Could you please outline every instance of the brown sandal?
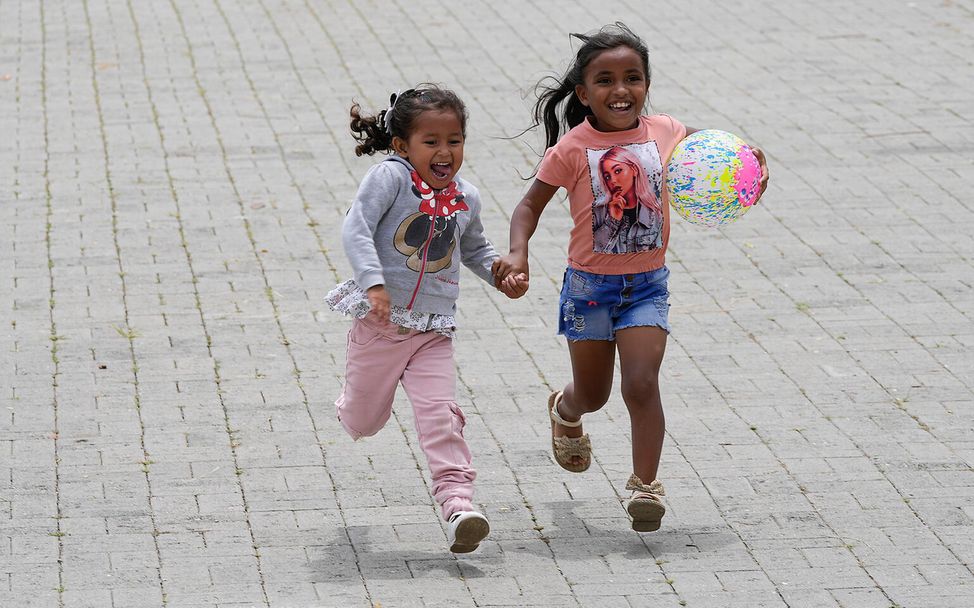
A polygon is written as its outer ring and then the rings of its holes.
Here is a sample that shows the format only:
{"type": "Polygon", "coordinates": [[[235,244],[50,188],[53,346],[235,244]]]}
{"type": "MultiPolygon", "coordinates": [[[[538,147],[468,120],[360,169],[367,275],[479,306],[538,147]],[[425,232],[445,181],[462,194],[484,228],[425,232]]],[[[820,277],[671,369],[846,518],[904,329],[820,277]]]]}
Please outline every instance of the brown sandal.
{"type": "Polygon", "coordinates": [[[638,476],[632,473],[626,485],[626,489],[633,491],[627,509],[632,519],[632,529],[641,532],[650,532],[658,530],[666,510],[660,498],[666,493],[661,482],[656,479],[648,485],[643,484],[638,476]]]}
{"type": "Polygon", "coordinates": [[[591,466],[591,443],[587,433],[581,437],[554,437],[554,423],[570,428],[576,428],[581,426],[581,420],[570,422],[564,420],[558,412],[557,405],[561,401],[562,391],[556,391],[549,396],[548,403],[549,416],[551,420],[552,438],[552,449],[555,461],[563,468],[571,472],[583,472],[591,466]],[[580,463],[574,464],[571,459],[576,456],[582,459],[580,463]]]}

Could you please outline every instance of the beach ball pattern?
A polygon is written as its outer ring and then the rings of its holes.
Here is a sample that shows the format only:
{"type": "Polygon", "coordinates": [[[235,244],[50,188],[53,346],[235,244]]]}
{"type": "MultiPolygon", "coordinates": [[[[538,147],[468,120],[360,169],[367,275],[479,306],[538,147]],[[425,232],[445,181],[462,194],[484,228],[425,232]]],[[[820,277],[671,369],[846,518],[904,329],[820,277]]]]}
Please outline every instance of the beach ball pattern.
{"type": "Polygon", "coordinates": [[[667,166],[666,186],[672,209],[687,221],[699,225],[713,227],[735,221],[753,206],[760,188],[761,169],[758,161],[748,145],[736,135],[721,130],[709,129],[696,132],[681,140],[674,149],[667,166]]]}

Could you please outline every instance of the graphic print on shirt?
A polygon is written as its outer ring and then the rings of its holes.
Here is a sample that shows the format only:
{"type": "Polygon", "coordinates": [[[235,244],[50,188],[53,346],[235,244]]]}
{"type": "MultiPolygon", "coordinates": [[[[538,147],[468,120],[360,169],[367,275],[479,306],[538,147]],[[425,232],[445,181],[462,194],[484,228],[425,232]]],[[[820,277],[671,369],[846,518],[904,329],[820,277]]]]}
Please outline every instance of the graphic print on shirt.
{"type": "Polygon", "coordinates": [[[394,237],[394,244],[397,250],[407,257],[406,266],[414,271],[422,273],[434,273],[450,266],[453,252],[456,246],[457,221],[456,214],[460,211],[466,211],[470,209],[464,202],[464,194],[458,190],[456,182],[452,180],[446,188],[437,192],[425,183],[415,170],[411,171],[412,191],[420,198],[419,210],[406,218],[398,227],[394,237]]]}
{"type": "Polygon", "coordinates": [[[661,200],[662,165],[656,143],[652,141],[646,143],[616,146],[606,149],[586,149],[593,196],[592,218],[593,240],[593,250],[598,253],[617,254],[647,251],[661,247],[664,217],[661,200]]]}

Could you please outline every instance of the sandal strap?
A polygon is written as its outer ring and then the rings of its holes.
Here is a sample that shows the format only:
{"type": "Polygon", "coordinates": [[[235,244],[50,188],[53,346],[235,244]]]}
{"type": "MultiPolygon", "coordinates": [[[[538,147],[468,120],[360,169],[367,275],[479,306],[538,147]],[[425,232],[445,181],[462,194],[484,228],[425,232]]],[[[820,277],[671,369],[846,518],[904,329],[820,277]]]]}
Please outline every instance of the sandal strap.
{"type": "Polygon", "coordinates": [[[651,494],[655,496],[665,496],[665,491],[663,485],[659,480],[654,480],[648,485],[644,484],[640,478],[633,473],[628,480],[626,485],[626,489],[636,492],[651,494]]]}
{"type": "Polygon", "coordinates": [[[549,414],[552,420],[558,424],[570,428],[576,428],[582,425],[581,419],[574,422],[570,422],[563,419],[558,412],[558,405],[561,401],[563,394],[560,390],[554,394],[549,398],[553,401],[549,408],[549,414]]]}

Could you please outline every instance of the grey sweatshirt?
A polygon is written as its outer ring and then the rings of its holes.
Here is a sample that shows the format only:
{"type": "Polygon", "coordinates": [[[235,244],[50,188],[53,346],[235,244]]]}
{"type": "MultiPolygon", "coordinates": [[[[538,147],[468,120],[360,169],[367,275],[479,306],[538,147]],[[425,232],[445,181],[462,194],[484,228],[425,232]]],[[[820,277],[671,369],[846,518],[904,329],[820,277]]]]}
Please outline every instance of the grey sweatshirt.
{"type": "Polygon", "coordinates": [[[376,285],[384,285],[393,303],[418,312],[455,315],[459,288],[460,262],[492,285],[491,265],[498,255],[486,237],[480,217],[481,203],[477,188],[458,176],[453,179],[457,187],[434,192],[419,178],[407,160],[397,156],[390,156],[369,169],[363,179],[343,224],[343,245],[353,270],[355,282],[365,290],[376,285]]]}

